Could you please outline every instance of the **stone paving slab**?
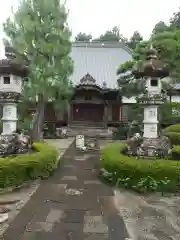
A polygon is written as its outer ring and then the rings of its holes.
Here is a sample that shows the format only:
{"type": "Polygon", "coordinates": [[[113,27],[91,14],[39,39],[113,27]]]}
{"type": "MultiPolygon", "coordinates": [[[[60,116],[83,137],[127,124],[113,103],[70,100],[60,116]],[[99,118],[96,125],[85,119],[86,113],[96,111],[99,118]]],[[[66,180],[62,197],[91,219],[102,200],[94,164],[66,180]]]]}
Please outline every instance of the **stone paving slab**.
{"type": "Polygon", "coordinates": [[[124,224],[121,218],[117,213],[114,206],[113,197],[113,191],[110,187],[105,185],[99,180],[95,171],[95,165],[99,160],[99,152],[81,154],[77,153],[73,145],[65,153],[59,170],[50,178],[43,181],[37,191],[15,219],[3,236],[3,240],[44,240],[48,239],[75,240],[108,240],[124,240],[128,235],[124,224]]]}
{"type": "Polygon", "coordinates": [[[173,194],[165,193],[163,197],[160,193],[154,193],[146,195],[140,195],[136,193],[127,191],[122,189],[115,190],[115,203],[120,213],[123,218],[128,230],[129,234],[133,240],[180,240],[180,198],[179,194],[175,195],[173,194]]]}
{"type": "Polygon", "coordinates": [[[63,149],[61,150],[67,149],[67,148],[72,142],[74,138],[68,137],[70,138],[64,139],[46,139],[45,141],[57,148],[59,150],[63,149]]]}

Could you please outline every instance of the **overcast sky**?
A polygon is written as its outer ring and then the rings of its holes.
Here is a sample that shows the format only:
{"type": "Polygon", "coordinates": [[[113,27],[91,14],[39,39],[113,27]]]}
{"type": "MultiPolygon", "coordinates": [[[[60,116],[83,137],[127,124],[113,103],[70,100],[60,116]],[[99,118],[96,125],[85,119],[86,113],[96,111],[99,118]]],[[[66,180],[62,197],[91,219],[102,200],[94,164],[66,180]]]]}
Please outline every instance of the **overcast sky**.
{"type": "MultiPolygon", "coordinates": [[[[173,13],[177,11],[180,5],[179,0],[164,1],[162,0],[67,0],[67,6],[69,10],[69,25],[73,32],[73,36],[80,32],[92,33],[93,37],[97,37],[108,29],[111,29],[113,26],[118,25],[123,35],[128,38],[132,35],[135,30],[137,30],[147,39],[153,28],[158,21],[163,21],[167,22],[173,13]]],[[[17,7],[18,0],[7,0],[3,1],[1,0],[0,7],[0,25],[11,13],[11,6],[17,7]]],[[[3,36],[2,27],[0,30],[0,40],[3,36]]],[[[0,55],[2,55],[2,47],[0,47],[0,55]]]]}

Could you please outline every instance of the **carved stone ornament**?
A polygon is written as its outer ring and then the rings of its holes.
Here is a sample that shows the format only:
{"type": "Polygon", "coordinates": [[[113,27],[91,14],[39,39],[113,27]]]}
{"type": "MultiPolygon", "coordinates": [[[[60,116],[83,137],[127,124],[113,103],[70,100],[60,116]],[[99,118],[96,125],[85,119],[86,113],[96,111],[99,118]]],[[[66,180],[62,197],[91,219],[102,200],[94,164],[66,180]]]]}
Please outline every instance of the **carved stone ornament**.
{"type": "Polygon", "coordinates": [[[4,126],[5,128],[11,130],[11,125],[9,123],[5,123],[4,126]]]}
{"type": "MultiPolygon", "coordinates": [[[[28,69],[28,63],[26,57],[26,56],[16,52],[14,48],[10,46],[5,46],[5,53],[6,59],[1,59],[0,62],[0,73],[3,74],[11,74],[23,77],[23,78],[27,76],[29,72],[28,69]]],[[[23,80],[27,80],[27,78],[26,78],[23,80]]]]}
{"type": "Polygon", "coordinates": [[[155,117],[156,115],[156,111],[154,110],[150,110],[149,113],[149,117],[155,117]]]}
{"type": "Polygon", "coordinates": [[[9,107],[7,108],[5,108],[5,113],[9,116],[11,116],[11,108],[9,107]]]}
{"type": "Polygon", "coordinates": [[[20,101],[21,99],[21,95],[19,93],[15,92],[0,92],[0,100],[9,100],[20,101]]]}
{"type": "Polygon", "coordinates": [[[86,85],[95,85],[96,81],[88,72],[80,81],[81,84],[86,85]]]}
{"type": "Polygon", "coordinates": [[[152,133],[156,132],[156,128],[157,127],[154,126],[150,127],[150,132],[154,132],[152,133]]]}
{"type": "MultiPolygon", "coordinates": [[[[26,153],[32,151],[32,147],[31,145],[29,136],[27,136],[21,133],[21,134],[14,133],[8,136],[4,136],[6,135],[1,136],[0,147],[0,156],[2,157],[6,157],[13,154],[21,154],[26,153]]],[[[6,128],[10,128],[11,127],[7,122],[6,128]]]]}

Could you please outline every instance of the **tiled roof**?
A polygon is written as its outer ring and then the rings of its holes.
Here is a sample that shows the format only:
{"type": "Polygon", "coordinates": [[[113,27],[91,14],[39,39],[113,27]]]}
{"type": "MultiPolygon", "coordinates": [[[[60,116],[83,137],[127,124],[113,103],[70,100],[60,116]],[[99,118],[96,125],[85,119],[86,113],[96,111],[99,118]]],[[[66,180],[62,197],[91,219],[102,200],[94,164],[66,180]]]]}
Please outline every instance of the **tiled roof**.
{"type": "Polygon", "coordinates": [[[113,89],[117,88],[117,79],[116,72],[118,67],[124,62],[132,59],[131,53],[130,49],[121,43],[93,43],[95,42],[89,43],[82,43],[78,42],[73,44],[72,49],[71,56],[74,61],[74,72],[72,76],[72,81],[75,85],[79,84],[81,79],[88,73],[96,80],[96,84],[102,87],[105,81],[107,88],[113,89]]]}

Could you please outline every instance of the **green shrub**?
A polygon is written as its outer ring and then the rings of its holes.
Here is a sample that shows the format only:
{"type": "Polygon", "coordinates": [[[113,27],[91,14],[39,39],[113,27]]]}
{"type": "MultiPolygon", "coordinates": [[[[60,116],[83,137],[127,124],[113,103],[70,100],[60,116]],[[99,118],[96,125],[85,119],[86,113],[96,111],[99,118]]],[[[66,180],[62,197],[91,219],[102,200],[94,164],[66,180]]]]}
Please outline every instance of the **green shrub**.
{"type": "Polygon", "coordinates": [[[121,124],[121,126],[117,128],[117,132],[115,132],[114,139],[127,139],[128,131],[129,127],[128,124],[121,124]]]}
{"type": "Polygon", "coordinates": [[[174,145],[172,151],[172,159],[176,160],[180,160],[180,146],[178,145],[174,145]]]}
{"type": "MultiPolygon", "coordinates": [[[[126,146],[125,144],[121,144],[117,143],[118,144],[109,144],[106,148],[102,149],[101,154],[101,167],[105,169],[107,172],[112,174],[112,183],[117,183],[118,179],[128,179],[128,188],[133,188],[142,182],[146,182],[152,179],[151,184],[154,185],[154,180],[156,183],[167,182],[168,185],[164,184],[166,188],[164,191],[175,191],[179,188],[180,168],[180,162],[176,161],[168,160],[151,160],[137,159],[134,157],[129,157],[122,154],[122,152],[126,146]]],[[[180,152],[180,147],[175,147],[173,150],[174,153],[180,152]]],[[[161,184],[157,184],[157,191],[162,191],[162,188],[161,184]]]]}
{"type": "Polygon", "coordinates": [[[180,145],[180,133],[176,132],[167,132],[163,134],[168,137],[171,143],[171,145],[180,145]]]}
{"type": "Polygon", "coordinates": [[[25,118],[22,120],[18,121],[17,128],[17,129],[20,133],[22,131],[28,134],[30,130],[31,120],[30,118],[25,118]]]}
{"type": "Polygon", "coordinates": [[[180,133],[180,124],[175,124],[177,125],[172,125],[168,127],[163,130],[165,133],[169,132],[173,132],[180,133]]]}
{"type": "Polygon", "coordinates": [[[45,178],[50,176],[53,171],[57,168],[58,164],[58,152],[55,148],[51,146],[46,143],[34,143],[33,147],[37,150],[37,152],[25,154],[23,155],[19,155],[15,157],[4,158],[0,158],[0,188],[3,188],[11,186],[17,186],[25,182],[30,180],[34,180],[40,178],[45,178]]]}

